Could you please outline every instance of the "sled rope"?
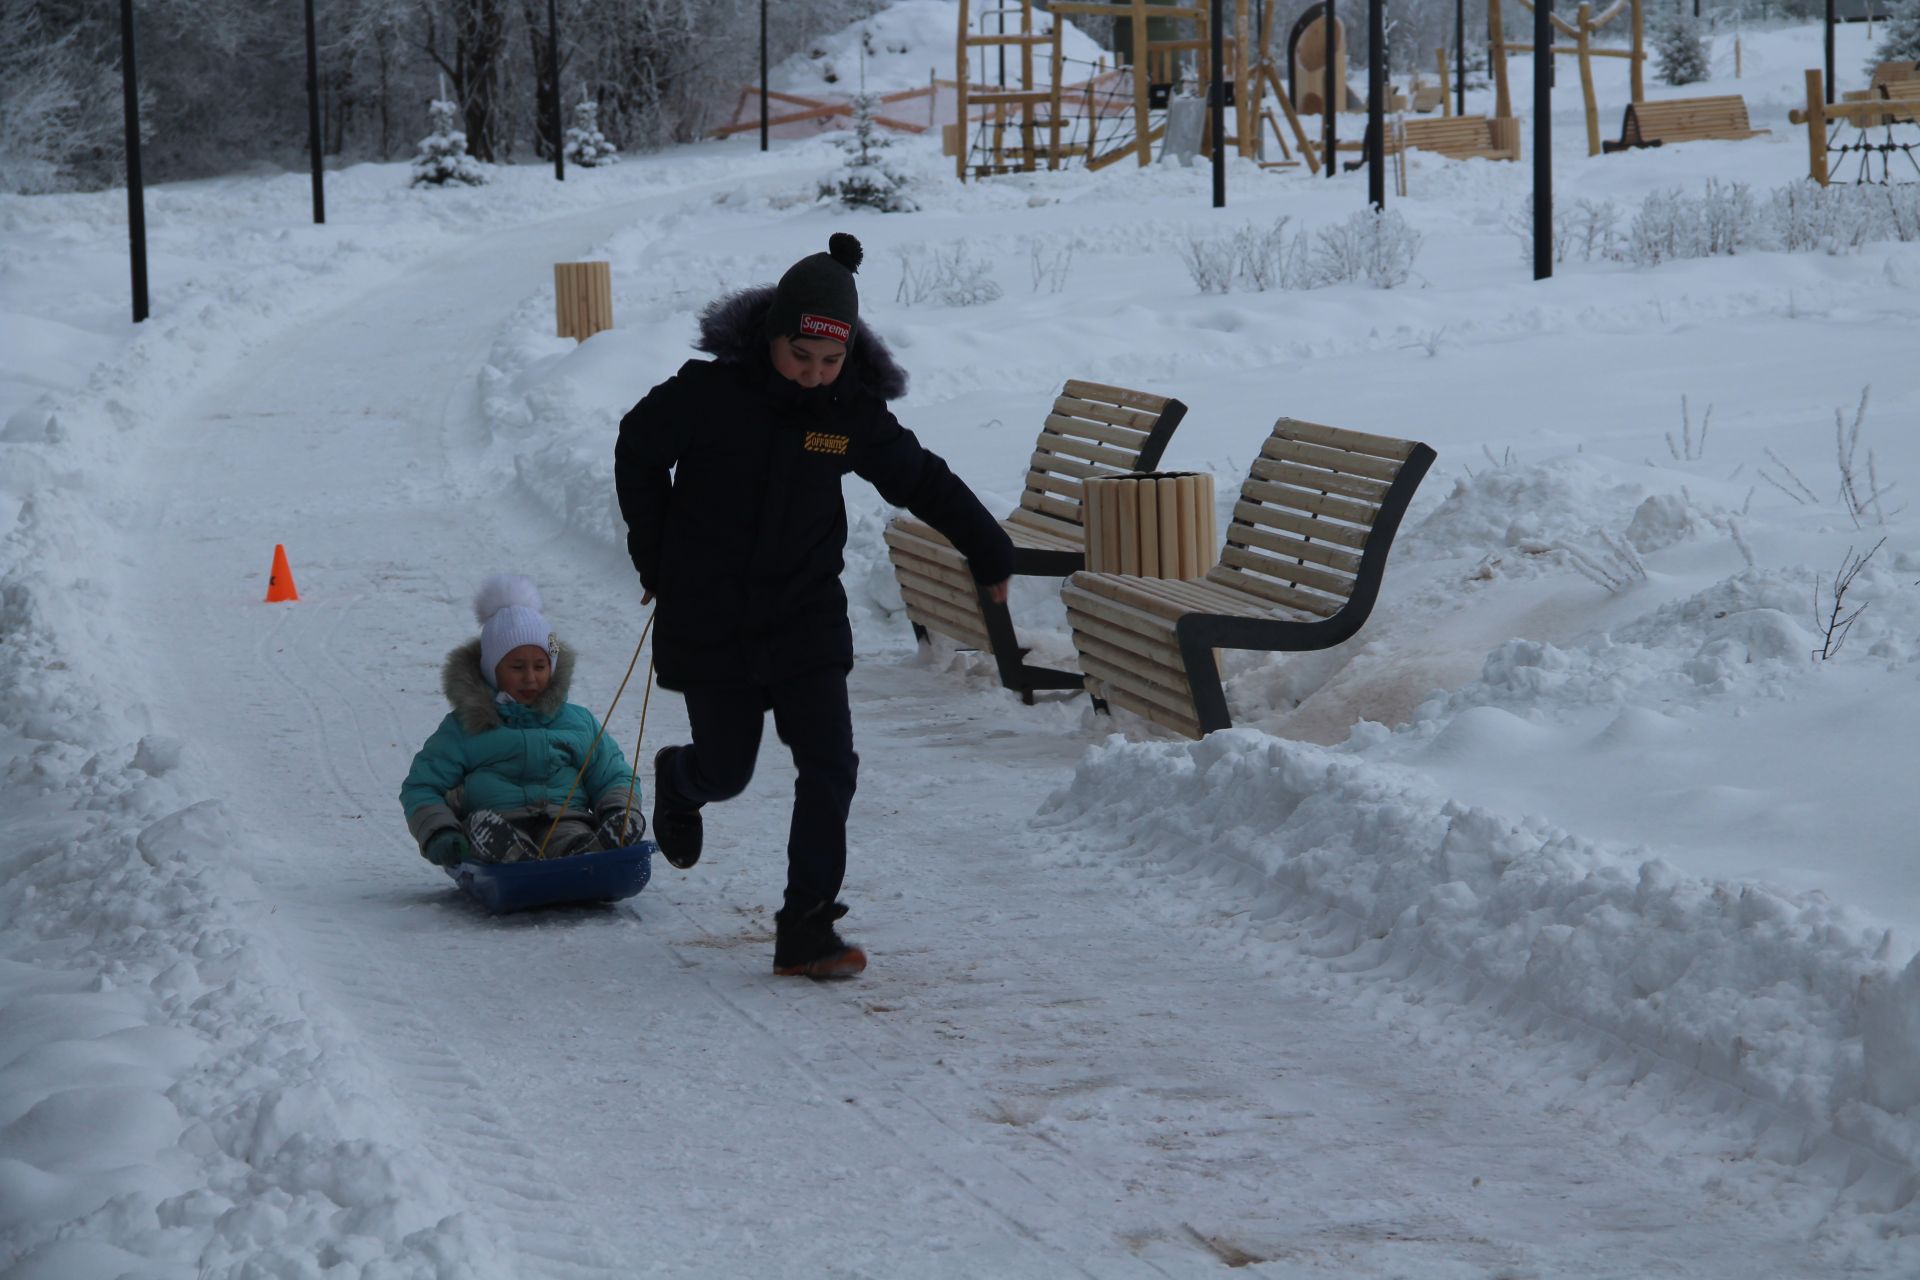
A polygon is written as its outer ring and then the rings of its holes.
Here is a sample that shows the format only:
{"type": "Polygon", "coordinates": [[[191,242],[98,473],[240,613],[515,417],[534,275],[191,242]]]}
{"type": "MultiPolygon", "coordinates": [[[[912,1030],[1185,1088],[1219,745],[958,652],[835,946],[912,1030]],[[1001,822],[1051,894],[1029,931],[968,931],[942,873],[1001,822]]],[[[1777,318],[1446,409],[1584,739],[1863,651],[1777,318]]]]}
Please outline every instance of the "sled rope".
{"type": "MultiPolygon", "coordinates": [[[[548,843],[567,807],[575,794],[600,740],[604,735],[615,709],[635,669],[653,623],[653,615],[650,614],[643,628],[626,672],[573,779],[568,792],[541,841],[535,858],[544,861],[548,843]]],[[[633,781],[631,778],[626,810],[631,813],[633,781]]],[[[647,683],[650,690],[653,667],[650,659],[647,683]]],[[[644,733],[644,705],[643,701],[642,728],[644,733]]]]}

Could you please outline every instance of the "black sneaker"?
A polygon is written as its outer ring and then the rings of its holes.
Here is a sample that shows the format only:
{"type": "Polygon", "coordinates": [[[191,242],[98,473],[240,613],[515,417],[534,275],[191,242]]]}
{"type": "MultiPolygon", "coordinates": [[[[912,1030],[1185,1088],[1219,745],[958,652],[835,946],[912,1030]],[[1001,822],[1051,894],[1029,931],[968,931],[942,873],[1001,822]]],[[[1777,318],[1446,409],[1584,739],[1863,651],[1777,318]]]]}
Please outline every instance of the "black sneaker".
{"type": "Polygon", "coordinates": [[[681,748],[669,746],[661,749],[655,756],[654,799],[652,826],[655,840],[662,854],[672,866],[684,870],[693,867],[702,855],[703,825],[698,806],[684,806],[674,801],[675,794],[667,780],[672,772],[671,761],[681,748]]]}
{"type": "Polygon", "coordinates": [[[862,948],[846,943],[832,926],[849,911],[843,903],[820,903],[804,913],[786,909],[776,913],[776,944],[773,972],[780,976],[807,976],[817,978],[851,977],[863,971],[868,960],[862,948]]]}

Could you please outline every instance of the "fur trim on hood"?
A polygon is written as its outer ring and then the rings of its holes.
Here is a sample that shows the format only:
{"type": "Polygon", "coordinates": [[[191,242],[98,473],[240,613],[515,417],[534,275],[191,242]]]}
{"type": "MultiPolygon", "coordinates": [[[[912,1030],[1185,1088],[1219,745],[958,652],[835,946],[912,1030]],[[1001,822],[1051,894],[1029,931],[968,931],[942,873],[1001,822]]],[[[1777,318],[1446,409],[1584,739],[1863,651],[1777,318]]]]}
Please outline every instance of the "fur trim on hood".
{"type": "MultiPolygon", "coordinates": [[[[498,694],[483,677],[480,662],[481,640],[476,638],[462,644],[450,652],[443,667],[442,688],[464,732],[477,734],[500,726],[502,722],[496,702],[498,694]]],[[[546,690],[529,709],[544,719],[557,714],[567,701],[574,667],[574,655],[570,649],[556,641],[552,678],[546,690]]]]}
{"type": "MultiPolygon", "coordinates": [[[[774,299],[776,286],[763,284],[716,299],[702,312],[696,349],[709,353],[723,364],[767,366],[764,321],[774,299]]],[[[850,348],[845,369],[834,385],[851,390],[863,390],[883,400],[899,399],[907,390],[907,374],[893,359],[886,343],[863,321],[850,348]]]]}

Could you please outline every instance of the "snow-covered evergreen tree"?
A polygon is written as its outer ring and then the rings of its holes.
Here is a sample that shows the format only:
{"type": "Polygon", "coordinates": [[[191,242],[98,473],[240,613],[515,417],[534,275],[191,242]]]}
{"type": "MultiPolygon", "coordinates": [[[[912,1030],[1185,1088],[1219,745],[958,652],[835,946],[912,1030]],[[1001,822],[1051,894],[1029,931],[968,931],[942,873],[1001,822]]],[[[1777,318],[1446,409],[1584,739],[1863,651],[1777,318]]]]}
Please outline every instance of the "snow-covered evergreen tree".
{"type": "Polygon", "coordinates": [[[483,185],[488,181],[487,168],[468,153],[466,135],[458,126],[459,109],[455,103],[437,98],[429,105],[430,135],[420,140],[418,153],[413,162],[412,185],[444,185],[448,184],[483,185]]]}
{"type": "Polygon", "coordinates": [[[600,130],[598,119],[598,102],[582,100],[574,109],[574,119],[565,136],[565,155],[567,160],[582,167],[596,167],[616,163],[619,158],[617,150],[600,130]]]}
{"type": "Polygon", "coordinates": [[[1870,74],[1882,62],[1920,63],[1920,0],[1899,0],[1886,16],[1885,35],[1867,69],[1870,74]]]}
{"type": "Polygon", "coordinates": [[[1658,62],[1658,74],[1665,84],[1676,86],[1704,81],[1710,77],[1710,44],[1702,21],[1694,16],[1690,6],[1682,0],[1668,8],[1666,0],[1657,0],[1661,7],[1655,18],[1652,41],[1658,62]]]}
{"type": "Polygon", "coordinates": [[[890,143],[874,120],[874,97],[863,93],[853,99],[854,133],[840,144],[847,157],[844,163],[821,182],[820,198],[833,198],[850,207],[869,207],[885,212],[914,211],[918,206],[907,194],[908,179],[888,163],[885,153],[890,143]]]}

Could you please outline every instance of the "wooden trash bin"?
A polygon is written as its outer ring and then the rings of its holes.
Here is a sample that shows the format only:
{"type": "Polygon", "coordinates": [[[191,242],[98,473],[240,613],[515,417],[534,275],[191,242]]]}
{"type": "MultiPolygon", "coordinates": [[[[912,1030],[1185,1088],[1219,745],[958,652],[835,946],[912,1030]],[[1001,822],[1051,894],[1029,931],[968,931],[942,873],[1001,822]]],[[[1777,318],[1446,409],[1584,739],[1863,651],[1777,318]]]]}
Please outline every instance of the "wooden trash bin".
{"type": "Polygon", "coordinates": [[[610,274],[610,263],[603,261],[555,263],[554,270],[558,336],[583,341],[596,333],[613,327],[610,274]]]}
{"type": "Polygon", "coordinates": [[[1144,577],[1200,579],[1213,564],[1217,556],[1213,480],[1211,474],[1184,472],[1150,472],[1088,479],[1084,483],[1087,572],[1118,573],[1144,577]]]}

